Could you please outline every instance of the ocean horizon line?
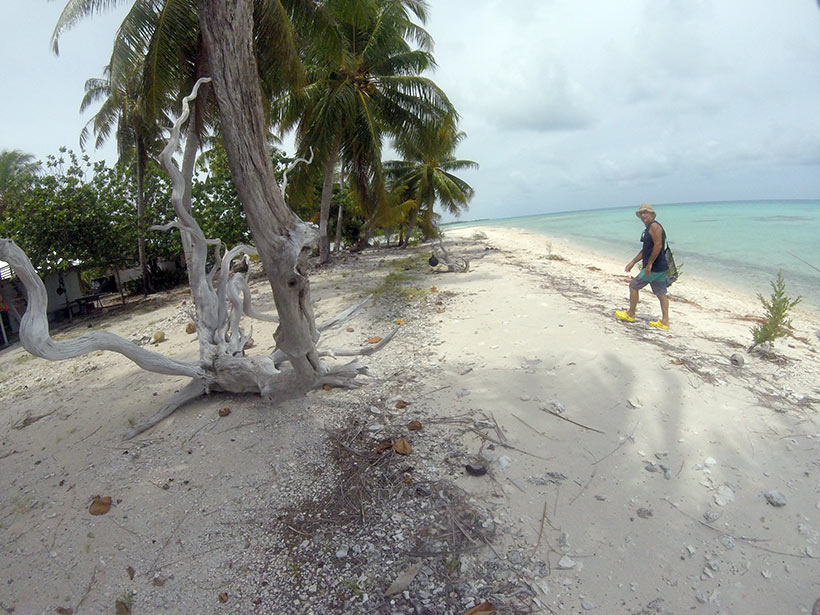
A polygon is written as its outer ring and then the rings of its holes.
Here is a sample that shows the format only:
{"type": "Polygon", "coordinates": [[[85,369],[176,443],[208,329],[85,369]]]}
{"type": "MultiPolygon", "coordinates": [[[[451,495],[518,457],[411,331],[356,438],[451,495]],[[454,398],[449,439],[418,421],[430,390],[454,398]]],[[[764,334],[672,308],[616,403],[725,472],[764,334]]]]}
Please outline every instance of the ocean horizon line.
{"type": "MultiPolygon", "coordinates": [[[[513,216],[475,218],[468,220],[456,220],[440,223],[442,227],[457,225],[477,224],[502,220],[512,220],[546,216],[589,213],[600,211],[609,211],[621,209],[625,210],[638,207],[639,205],[618,205],[546,212],[513,216]]],[[[776,198],[766,199],[746,199],[703,201],[682,201],[649,203],[654,207],[692,206],[703,205],[720,205],[745,203],[754,204],[790,203],[794,204],[801,203],[810,204],[815,203],[820,205],[820,197],[812,199],[780,199],[776,198]]]]}

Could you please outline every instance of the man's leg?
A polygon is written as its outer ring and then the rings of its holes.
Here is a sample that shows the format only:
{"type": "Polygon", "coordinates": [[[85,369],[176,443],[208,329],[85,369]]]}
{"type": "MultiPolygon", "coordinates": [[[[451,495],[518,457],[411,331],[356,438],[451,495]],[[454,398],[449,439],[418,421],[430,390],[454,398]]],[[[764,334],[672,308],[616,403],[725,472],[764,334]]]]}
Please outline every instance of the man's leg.
{"type": "Polygon", "coordinates": [[[636,312],[636,307],[638,303],[639,295],[639,291],[636,289],[630,286],[629,291],[629,307],[627,313],[631,318],[635,318],[636,312]]]}
{"type": "Polygon", "coordinates": [[[662,294],[657,296],[661,307],[662,314],[661,323],[668,327],[669,325],[669,300],[667,294],[662,294]]]}

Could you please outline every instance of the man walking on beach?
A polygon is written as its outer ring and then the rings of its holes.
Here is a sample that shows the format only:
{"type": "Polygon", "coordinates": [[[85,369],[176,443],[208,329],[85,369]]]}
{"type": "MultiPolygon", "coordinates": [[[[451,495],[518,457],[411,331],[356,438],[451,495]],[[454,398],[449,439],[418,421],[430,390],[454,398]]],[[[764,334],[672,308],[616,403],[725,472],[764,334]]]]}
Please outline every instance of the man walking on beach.
{"type": "Polygon", "coordinates": [[[651,205],[644,203],[636,210],[636,215],[645,224],[645,229],[641,237],[642,249],[625,267],[625,271],[629,272],[640,259],[642,263],[642,269],[629,285],[629,310],[620,310],[615,312],[616,317],[627,322],[634,322],[639,295],[639,290],[649,284],[653,293],[657,296],[661,307],[662,316],[660,320],[649,322],[650,326],[662,329],[669,329],[667,286],[666,281],[668,266],[664,252],[665,244],[665,232],[660,224],[655,220],[656,214],[651,205]]]}

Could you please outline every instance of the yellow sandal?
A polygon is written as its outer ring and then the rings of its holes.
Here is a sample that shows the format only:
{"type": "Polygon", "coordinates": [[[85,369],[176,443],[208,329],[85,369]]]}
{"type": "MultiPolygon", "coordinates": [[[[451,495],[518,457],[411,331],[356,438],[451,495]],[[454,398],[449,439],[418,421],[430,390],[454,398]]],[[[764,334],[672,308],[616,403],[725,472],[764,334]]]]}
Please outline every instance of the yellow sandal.
{"type": "Polygon", "coordinates": [[[615,315],[617,318],[626,322],[634,322],[635,318],[629,316],[626,310],[620,310],[615,312],[615,315]]]}

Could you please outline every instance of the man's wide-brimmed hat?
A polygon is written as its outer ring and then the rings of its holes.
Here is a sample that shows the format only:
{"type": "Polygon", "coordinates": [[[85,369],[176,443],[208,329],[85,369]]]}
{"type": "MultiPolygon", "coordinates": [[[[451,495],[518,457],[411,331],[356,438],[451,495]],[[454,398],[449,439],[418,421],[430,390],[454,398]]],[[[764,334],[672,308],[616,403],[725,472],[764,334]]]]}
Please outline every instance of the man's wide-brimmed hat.
{"type": "Polygon", "coordinates": [[[655,215],[655,212],[651,205],[647,203],[642,203],[636,212],[636,216],[639,217],[643,212],[647,212],[651,214],[655,215]]]}

